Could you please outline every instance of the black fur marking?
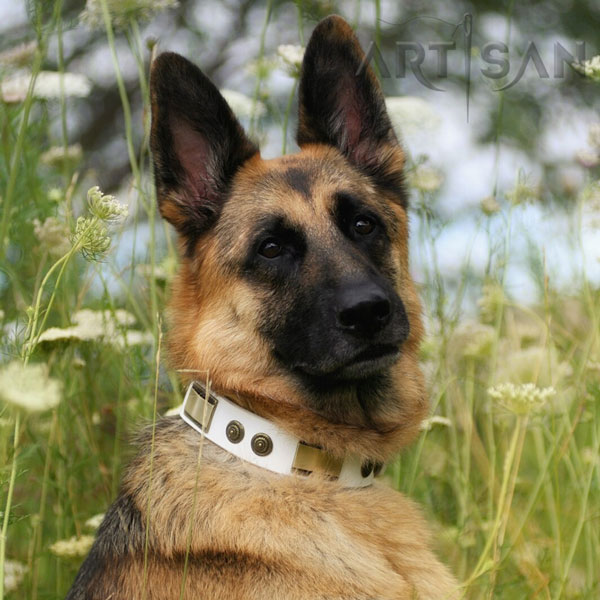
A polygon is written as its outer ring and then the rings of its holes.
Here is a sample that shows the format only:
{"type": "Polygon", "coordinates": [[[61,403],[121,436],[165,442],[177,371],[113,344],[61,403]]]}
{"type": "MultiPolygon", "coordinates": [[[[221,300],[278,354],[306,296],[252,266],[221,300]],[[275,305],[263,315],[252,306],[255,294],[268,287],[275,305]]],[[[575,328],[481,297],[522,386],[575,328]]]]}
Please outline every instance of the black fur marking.
{"type": "Polygon", "coordinates": [[[144,541],[144,530],[140,513],[130,496],[121,494],[108,510],[103,521],[98,530],[97,537],[87,557],[81,566],[77,576],[65,600],[86,600],[91,596],[89,589],[97,584],[103,575],[108,564],[124,558],[129,555],[143,551],[144,541]]]}
{"type": "Polygon", "coordinates": [[[308,199],[311,197],[311,191],[313,176],[308,170],[298,167],[289,167],[284,173],[285,182],[293,189],[297,191],[308,199]]]}

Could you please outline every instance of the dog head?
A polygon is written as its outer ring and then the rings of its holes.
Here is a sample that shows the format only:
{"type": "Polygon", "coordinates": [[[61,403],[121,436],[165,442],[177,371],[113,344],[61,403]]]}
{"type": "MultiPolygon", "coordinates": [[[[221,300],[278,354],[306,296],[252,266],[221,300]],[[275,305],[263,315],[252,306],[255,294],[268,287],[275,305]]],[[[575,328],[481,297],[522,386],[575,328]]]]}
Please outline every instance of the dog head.
{"type": "Polygon", "coordinates": [[[427,407],[416,355],[422,331],[419,302],[408,270],[408,227],[402,170],[405,159],[386,112],[383,94],[352,30],[342,18],[334,16],[323,20],[315,29],[305,52],[299,91],[298,153],[264,161],[215,86],[194,65],[176,54],[164,53],[154,61],[151,78],[152,112],[152,147],[160,212],[178,231],[182,258],[170,305],[170,355],[175,367],[195,372],[198,379],[209,376],[215,389],[248,403],[258,412],[267,413],[308,442],[319,444],[336,453],[348,448],[373,458],[382,458],[412,438],[427,407]]]}

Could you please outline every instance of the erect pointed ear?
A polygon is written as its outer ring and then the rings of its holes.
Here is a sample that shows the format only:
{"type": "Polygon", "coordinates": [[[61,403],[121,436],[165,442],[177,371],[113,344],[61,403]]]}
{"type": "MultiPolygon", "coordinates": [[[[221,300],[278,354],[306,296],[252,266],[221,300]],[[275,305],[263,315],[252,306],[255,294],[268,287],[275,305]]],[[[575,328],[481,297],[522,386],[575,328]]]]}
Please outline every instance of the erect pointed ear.
{"type": "Polygon", "coordinates": [[[384,187],[398,195],[398,202],[405,202],[402,172],[404,155],[399,145],[386,110],[384,96],[378,81],[368,63],[358,40],[348,23],[339,16],[333,15],[322,20],[313,31],[304,55],[299,92],[299,121],[297,141],[300,146],[312,143],[324,143],[338,148],[352,164],[373,178],[375,183],[384,187]]]}
{"type": "Polygon", "coordinates": [[[243,162],[258,152],[258,148],[247,138],[229,106],[218,90],[195,65],[175,53],[163,53],[153,61],[150,80],[152,113],[151,146],[154,163],[155,178],[160,212],[190,243],[209,228],[217,220],[233,176],[243,162]]]}

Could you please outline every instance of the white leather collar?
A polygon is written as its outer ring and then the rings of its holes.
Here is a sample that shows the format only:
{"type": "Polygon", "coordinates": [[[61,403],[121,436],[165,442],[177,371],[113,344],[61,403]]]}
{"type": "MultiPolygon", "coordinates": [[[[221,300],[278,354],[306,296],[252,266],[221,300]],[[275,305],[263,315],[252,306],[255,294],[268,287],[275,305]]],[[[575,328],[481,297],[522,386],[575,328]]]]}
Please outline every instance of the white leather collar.
{"type": "Polygon", "coordinates": [[[299,439],[283,430],[275,424],[237,405],[226,398],[206,389],[202,383],[196,381],[189,385],[180,413],[181,418],[189,425],[208,439],[225,450],[244,460],[273,472],[286,475],[297,474],[306,476],[313,472],[320,472],[332,479],[336,479],[345,487],[365,487],[372,484],[376,467],[372,462],[362,462],[358,457],[348,456],[343,460],[339,460],[319,448],[306,444],[299,439]]]}

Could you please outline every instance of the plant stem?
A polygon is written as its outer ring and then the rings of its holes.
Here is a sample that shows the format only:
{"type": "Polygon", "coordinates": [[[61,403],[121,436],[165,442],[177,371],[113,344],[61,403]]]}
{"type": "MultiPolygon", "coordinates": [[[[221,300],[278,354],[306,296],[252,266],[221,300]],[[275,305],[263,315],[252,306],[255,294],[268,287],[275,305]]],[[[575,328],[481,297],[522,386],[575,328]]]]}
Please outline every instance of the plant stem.
{"type": "Polygon", "coordinates": [[[3,518],[2,533],[0,539],[0,600],[4,600],[4,578],[5,568],[6,546],[9,520],[16,477],[19,449],[20,412],[17,410],[15,420],[13,450],[13,455],[6,502],[3,518]]]}

